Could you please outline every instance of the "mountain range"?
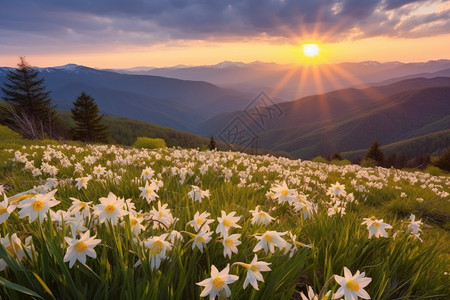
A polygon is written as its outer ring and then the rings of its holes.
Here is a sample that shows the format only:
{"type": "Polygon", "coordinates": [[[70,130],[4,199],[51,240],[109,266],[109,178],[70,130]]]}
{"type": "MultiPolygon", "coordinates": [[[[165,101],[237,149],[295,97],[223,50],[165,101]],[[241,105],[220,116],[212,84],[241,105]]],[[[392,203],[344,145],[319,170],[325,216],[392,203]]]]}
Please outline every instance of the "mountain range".
{"type": "MultiPolygon", "coordinates": [[[[296,66],[257,62],[247,64],[243,63],[226,62],[211,66],[179,66],[168,68],[156,68],[142,67],[118,70],[101,70],[73,64],[39,69],[53,100],[59,110],[69,111],[76,98],[83,91],[93,96],[104,114],[149,122],[218,139],[228,143],[231,137],[236,138],[230,130],[247,129],[247,136],[240,137],[251,143],[251,147],[257,147],[275,151],[284,151],[295,157],[310,158],[320,154],[329,155],[335,152],[355,153],[367,148],[376,139],[385,145],[410,140],[416,141],[422,137],[430,138],[434,133],[447,134],[450,127],[450,60],[439,60],[421,63],[379,62],[346,63],[321,66],[296,66]]],[[[0,86],[2,86],[9,68],[0,68],[0,86]]],[[[435,152],[449,146],[443,142],[428,151],[435,152]]],[[[243,141],[233,139],[233,143],[240,145],[243,141]]]]}

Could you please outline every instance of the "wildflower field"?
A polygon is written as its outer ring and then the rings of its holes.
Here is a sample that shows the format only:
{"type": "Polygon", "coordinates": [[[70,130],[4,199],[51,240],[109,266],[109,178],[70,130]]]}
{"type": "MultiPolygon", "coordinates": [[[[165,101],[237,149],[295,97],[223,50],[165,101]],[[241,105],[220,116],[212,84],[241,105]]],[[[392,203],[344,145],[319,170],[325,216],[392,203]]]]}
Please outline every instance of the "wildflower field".
{"type": "Polygon", "coordinates": [[[356,165],[341,166],[266,156],[250,156],[242,153],[175,149],[146,150],[106,145],[55,144],[1,147],[0,154],[0,294],[2,299],[162,299],[234,298],[241,299],[448,299],[450,295],[450,177],[380,168],[363,168],[356,165]]]}

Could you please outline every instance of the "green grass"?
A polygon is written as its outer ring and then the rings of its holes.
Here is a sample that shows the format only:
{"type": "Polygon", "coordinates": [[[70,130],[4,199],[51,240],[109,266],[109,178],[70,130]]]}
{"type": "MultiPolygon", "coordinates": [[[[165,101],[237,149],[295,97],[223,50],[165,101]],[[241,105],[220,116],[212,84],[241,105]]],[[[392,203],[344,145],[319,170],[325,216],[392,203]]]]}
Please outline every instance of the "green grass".
{"type": "MultiPolygon", "coordinates": [[[[118,197],[131,200],[140,214],[147,215],[153,207],[157,208],[157,201],[149,203],[139,196],[145,181],[140,178],[143,168],[151,167],[163,185],[157,193],[162,204],[166,204],[177,221],[167,227],[153,228],[157,221],[144,221],[145,230],[136,235],[131,230],[130,216],[124,216],[116,226],[109,223],[97,224],[95,216],[85,219],[84,225],[101,241],[94,249],[98,258],[87,258],[86,264],[77,263],[71,268],[63,259],[68,247],[65,237],[71,237],[70,223],[51,220],[50,215],[41,223],[37,220],[30,224],[28,217],[20,219],[18,207],[0,227],[1,238],[16,233],[23,243],[27,237],[32,237],[32,246],[24,259],[18,262],[13,252],[0,248],[0,256],[8,266],[0,274],[0,294],[9,299],[22,299],[26,296],[47,299],[198,299],[203,288],[195,284],[209,277],[212,264],[220,271],[230,263],[230,273],[240,277],[237,281],[229,285],[233,299],[299,299],[299,292],[306,292],[308,284],[318,294],[333,274],[342,275],[345,266],[354,274],[358,269],[373,280],[365,289],[373,299],[447,299],[449,295],[449,277],[443,273],[450,271],[449,195],[450,177],[380,168],[363,168],[353,165],[343,166],[237,153],[174,149],[145,150],[112,146],[50,143],[40,142],[36,147],[28,142],[22,145],[13,143],[0,145],[0,183],[6,187],[6,195],[10,197],[46,183],[46,178],[55,177],[59,183],[55,197],[60,202],[53,210],[68,210],[72,203],[70,196],[96,205],[111,192],[118,197]],[[208,211],[215,222],[209,225],[214,232],[222,210],[228,213],[235,211],[241,217],[237,224],[242,228],[230,228],[230,234],[241,233],[238,253],[225,258],[220,235],[215,233],[203,252],[192,248],[193,227],[187,225],[196,212],[208,211]],[[255,254],[253,250],[258,241],[255,237],[267,231],[289,232],[297,236],[296,241],[312,247],[298,247],[291,257],[277,248],[274,253],[257,251],[258,260],[268,262],[272,271],[262,273],[265,282],[258,282],[259,292],[251,286],[242,289],[247,270],[235,262],[250,263],[255,254]],[[287,203],[281,204],[265,195],[274,185],[283,181],[317,206],[317,212],[307,219],[287,203]],[[150,249],[143,245],[143,241],[173,230],[180,231],[185,241],[176,241],[158,269],[151,269],[150,249]],[[337,181],[344,185],[347,193],[352,193],[357,201],[346,204],[346,214],[326,215],[333,200],[325,193],[337,181]],[[387,238],[368,238],[368,229],[360,222],[372,216],[392,225],[387,238]],[[258,205],[276,219],[267,225],[252,225],[250,211],[258,205]],[[423,243],[405,232],[410,213],[423,221],[421,236],[423,243]],[[210,192],[210,197],[196,202],[188,197],[192,184],[210,192]],[[53,176],[46,174],[34,177],[31,170],[42,167],[44,162],[57,167],[59,172],[53,176]],[[73,179],[93,175],[86,188],[78,190],[73,179]],[[103,174],[98,179],[93,169],[100,164],[111,172],[111,178],[103,174]],[[98,160],[90,166],[84,159],[90,154],[98,160]],[[75,163],[80,163],[85,169],[80,173],[75,172],[75,163]],[[18,159],[27,153],[23,162],[13,161],[16,152],[18,159]],[[201,174],[200,169],[204,164],[209,166],[206,174],[201,174]],[[225,173],[233,175],[227,181],[225,173]],[[134,267],[139,259],[142,265],[134,267]],[[68,160],[72,165],[63,166],[68,160]],[[185,174],[184,182],[179,175],[185,174]]],[[[334,280],[325,288],[336,292],[339,286],[334,280]]],[[[289,243],[293,243],[287,234],[282,237],[289,243]]]]}

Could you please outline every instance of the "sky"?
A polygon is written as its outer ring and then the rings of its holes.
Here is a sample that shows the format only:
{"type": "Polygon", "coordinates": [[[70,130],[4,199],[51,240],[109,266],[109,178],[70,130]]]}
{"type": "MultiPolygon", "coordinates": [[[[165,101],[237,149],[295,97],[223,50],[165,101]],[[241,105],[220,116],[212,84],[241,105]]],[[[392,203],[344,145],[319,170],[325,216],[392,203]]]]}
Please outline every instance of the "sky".
{"type": "Polygon", "coordinates": [[[258,61],[301,64],[312,62],[302,54],[302,43],[318,43],[321,50],[314,62],[323,63],[337,63],[347,61],[393,61],[412,62],[442,59],[450,59],[450,0],[217,0],[7,0],[0,0],[0,66],[16,66],[19,56],[25,56],[30,65],[42,67],[72,63],[101,68],[125,68],[139,66],[209,65],[225,61],[253,62],[258,61]]]}

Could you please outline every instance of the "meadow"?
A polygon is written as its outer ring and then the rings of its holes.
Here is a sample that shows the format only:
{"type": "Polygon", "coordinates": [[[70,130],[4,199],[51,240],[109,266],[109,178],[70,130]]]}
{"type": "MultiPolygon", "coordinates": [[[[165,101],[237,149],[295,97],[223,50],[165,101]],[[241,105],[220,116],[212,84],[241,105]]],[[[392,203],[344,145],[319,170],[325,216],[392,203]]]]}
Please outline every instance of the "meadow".
{"type": "Polygon", "coordinates": [[[151,150],[105,145],[60,144],[56,143],[3,146],[0,151],[0,296],[5,299],[161,299],[231,298],[236,299],[384,299],[448,299],[450,295],[450,177],[382,168],[365,168],[355,165],[336,165],[268,156],[253,156],[241,153],[172,148],[151,150]]]}

